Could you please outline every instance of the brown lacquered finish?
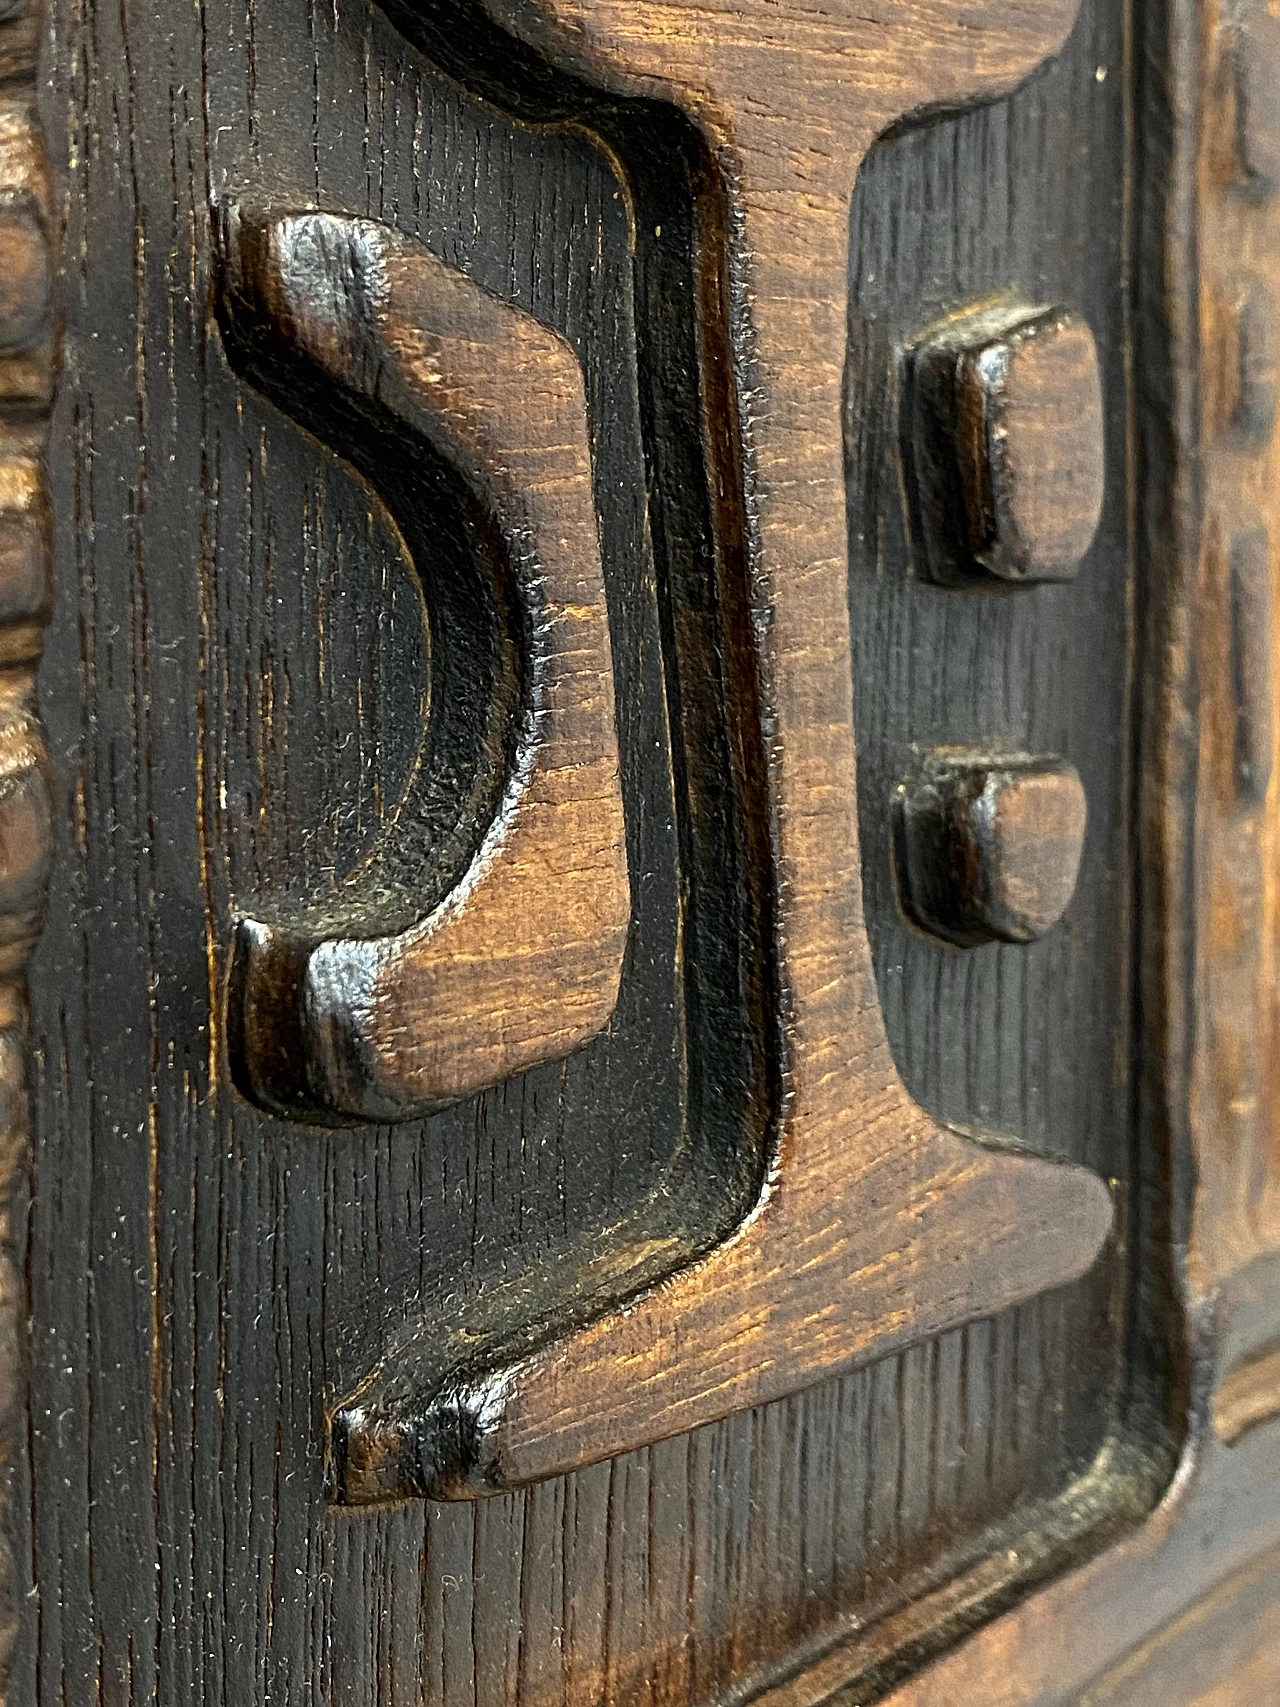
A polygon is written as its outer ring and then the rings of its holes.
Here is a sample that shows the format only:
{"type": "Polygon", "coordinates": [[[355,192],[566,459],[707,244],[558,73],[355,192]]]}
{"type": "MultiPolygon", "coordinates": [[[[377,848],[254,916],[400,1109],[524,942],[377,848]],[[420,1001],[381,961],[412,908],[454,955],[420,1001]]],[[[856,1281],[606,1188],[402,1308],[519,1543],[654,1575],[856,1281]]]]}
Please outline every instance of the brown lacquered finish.
{"type": "MultiPolygon", "coordinates": [[[[1239,414],[1212,401],[1237,387],[1236,350],[1248,331],[1222,322],[1280,284],[1280,205],[1275,194],[1279,80],[1275,22],[1261,6],[1237,15],[1178,6],[1156,114],[1177,112],[1189,129],[1170,131],[1178,213],[1151,283],[1153,311],[1168,314],[1175,360],[1172,417],[1151,403],[1150,436],[1172,433],[1181,512],[1149,518],[1152,535],[1176,546],[1156,567],[1187,603],[1171,626],[1162,674],[1163,733],[1145,781],[1148,808],[1171,859],[1155,942],[1171,1042],[1159,1091],[1196,1165],[1172,1209],[1183,1245],[1181,1285],[1187,1306],[1188,1429],[1178,1474],[1160,1507],[1132,1536],[987,1627],[888,1696],[894,1707],[939,1707],[980,1694],[992,1707],[1168,1703],[1175,1707],[1224,1707],[1273,1700],[1280,1675],[1277,1556],[1280,1527],[1280,1160],[1276,1105],[1278,868],[1274,773],[1275,550],[1280,439],[1241,433],[1239,414]],[[1201,416],[1186,405],[1202,388],[1210,404],[1201,416]]],[[[858,1669],[830,1668],[795,1698],[813,1701],[858,1669]]]]}
{"type": "Polygon", "coordinates": [[[7,206],[0,206],[0,347],[17,348],[31,344],[49,329],[52,291],[52,265],[44,221],[34,195],[11,195],[7,206]]]}
{"type": "Polygon", "coordinates": [[[1259,1],[1057,0],[45,0],[0,0],[0,1381],[0,1664],[5,1707],[969,1707],[1272,1707],[1280,1579],[1280,815],[1276,814],[1278,161],[1276,25],[1259,1]],[[72,332],[48,473],[44,455],[60,265],[72,332]],[[43,691],[61,783],[52,785],[31,682],[52,611],[43,691]],[[31,119],[37,47],[56,194],[31,119]]]}
{"type": "Polygon", "coordinates": [[[983,305],[951,319],[922,338],[909,354],[908,458],[913,472],[918,520],[930,573],[943,583],[990,576],[1012,583],[1072,578],[1097,530],[1103,500],[1104,464],[1102,399],[1096,349],[1088,326],[1062,308],[1033,308],[1015,301],[983,305]]]}

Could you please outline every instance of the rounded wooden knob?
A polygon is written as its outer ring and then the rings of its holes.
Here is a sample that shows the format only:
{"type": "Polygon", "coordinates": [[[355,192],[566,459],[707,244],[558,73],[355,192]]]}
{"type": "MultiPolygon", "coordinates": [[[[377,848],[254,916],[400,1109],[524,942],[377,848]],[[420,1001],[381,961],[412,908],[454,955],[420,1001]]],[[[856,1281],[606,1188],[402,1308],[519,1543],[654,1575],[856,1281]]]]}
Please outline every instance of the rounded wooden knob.
{"type": "Polygon", "coordinates": [[[994,941],[1029,943],[1043,936],[1063,915],[1075,891],[1088,815],[1084,790],[1076,769],[1058,757],[943,752],[929,755],[917,776],[902,787],[898,798],[897,830],[900,886],[905,909],[923,929],[958,946],[971,947],[994,941]]]}
{"type": "Polygon", "coordinates": [[[918,343],[911,356],[909,453],[913,468],[918,518],[931,576],[946,583],[993,576],[1012,583],[1072,578],[1091,543],[1101,515],[1105,476],[1102,398],[1096,348],[1088,325],[1066,310],[1004,303],[959,315],[918,343]]]}

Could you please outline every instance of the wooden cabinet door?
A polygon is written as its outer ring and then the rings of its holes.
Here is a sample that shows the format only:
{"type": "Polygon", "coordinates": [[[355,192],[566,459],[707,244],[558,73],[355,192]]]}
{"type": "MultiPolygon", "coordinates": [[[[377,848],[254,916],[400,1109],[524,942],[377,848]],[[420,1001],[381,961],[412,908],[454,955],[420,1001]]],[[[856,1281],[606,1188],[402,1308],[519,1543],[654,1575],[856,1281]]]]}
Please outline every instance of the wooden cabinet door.
{"type": "Polygon", "coordinates": [[[1280,1701],[1280,1110],[1276,1106],[1280,819],[1271,777],[1280,168],[1280,25],[1262,5],[1159,0],[561,0],[0,0],[0,1642],[6,1707],[860,1707],[1250,1705],[1280,1701]]]}

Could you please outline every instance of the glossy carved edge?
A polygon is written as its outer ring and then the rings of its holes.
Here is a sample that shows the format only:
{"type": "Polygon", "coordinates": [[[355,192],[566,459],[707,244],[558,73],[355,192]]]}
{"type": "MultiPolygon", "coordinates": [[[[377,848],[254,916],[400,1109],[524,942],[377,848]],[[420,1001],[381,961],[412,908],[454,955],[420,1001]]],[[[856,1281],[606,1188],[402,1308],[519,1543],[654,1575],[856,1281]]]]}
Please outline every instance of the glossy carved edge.
{"type": "Polygon", "coordinates": [[[219,317],[236,365],[369,477],[398,522],[420,577],[433,641],[432,707],[410,784],[378,846],[330,903],[240,918],[229,992],[229,1028],[239,1086],[267,1111],[327,1122],[398,1119],[431,1112],[579,1047],[607,1025],[616,1003],[631,913],[611,653],[583,379],[575,353],[554,333],[386,225],[337,214],[235,206],[224,212],[219,317]],[[440,539],[444,505],[465,506],[479,545],[449,570],[440,539]]]}
{"type": "Polygon", "coordinates": [[[51,179],[36,114],[36,65],[42,7],[37,0],[0,5],[0,296],[0,1701],[5,1700],[27,1583],[16,1559],[14,1514],[21,1463],[25,1452],[26,1304],[23,1259],[25,1228],[19,1224],[31,1160],[30,1049],[26,967],[42,923],[52,843],[52,773],[37,709],[36,674],[50,599],[51,522],[44,464],[56,357],[51,179]]]}

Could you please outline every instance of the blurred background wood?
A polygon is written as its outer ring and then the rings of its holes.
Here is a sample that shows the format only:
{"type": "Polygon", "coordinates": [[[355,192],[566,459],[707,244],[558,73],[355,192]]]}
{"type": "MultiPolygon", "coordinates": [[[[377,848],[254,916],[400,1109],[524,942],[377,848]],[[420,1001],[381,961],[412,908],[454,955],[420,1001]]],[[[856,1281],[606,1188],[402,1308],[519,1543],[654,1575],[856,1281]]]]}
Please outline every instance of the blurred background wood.
{"type": "Polygon", "coordinates": [[[273,916],[269,900],[238,918],[227,1002],[231,1066],[241,1091],[271,1113],[333,1125],[427,1114],[571,1052],[604,1029],[616,1004],[631,910],[618,757],[613,670],[581,370],[570,347],[387,225],[331,215],[235,206],[224,211],[218,310],[231,357],[300,424],[365,473],[411,549],[434,668],[413,774],[381,835],[335,895],[273,916]],[[462,509],[452,553],[441,511],[462,509]]]}

